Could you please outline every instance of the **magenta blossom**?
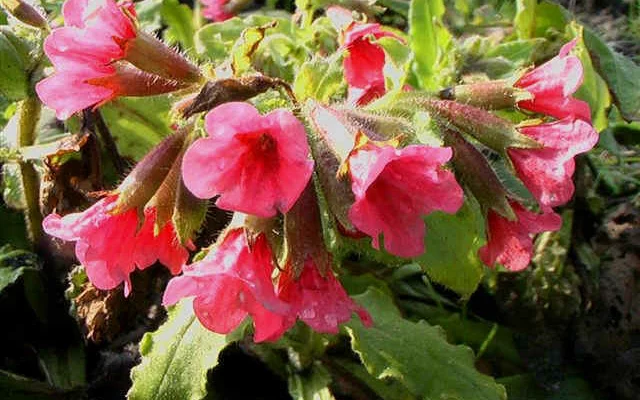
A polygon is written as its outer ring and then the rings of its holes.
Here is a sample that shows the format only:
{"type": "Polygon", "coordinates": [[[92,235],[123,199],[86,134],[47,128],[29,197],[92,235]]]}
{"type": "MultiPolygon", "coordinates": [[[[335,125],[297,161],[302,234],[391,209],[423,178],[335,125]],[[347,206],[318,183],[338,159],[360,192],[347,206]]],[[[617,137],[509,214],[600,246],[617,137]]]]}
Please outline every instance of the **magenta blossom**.
{"type": "Polygon", "coordinates": [[[86,0],[68,0],[64,3],[63,11],[66,27],[55,29],[45,40],[44,49],[56,70],[55,74],[39,82],[35,87],[39,96],[46,105],[56,110],[58,118],[65,119],[75,112],[98,103],[105,102],[118,95],[118,89],[123,86],[115,83],[109,84],[109,80],[117,81],[117,69],[111,62],[124,58],[124,51],[118,42],[125,42],[136,37],[136,30],[130,14],[112,0],[101,0],[90,2],[86,0]],[[100,80],[103,84],[92,84],[91,80],[100,80]],[[105,78],[108,84],[104,84],[105,78]]]}
{"type": "Polygon", "coordinates": [[[523,127],[519,129],[521,133],[535,140],[543,146],[542,148],[523,149],[509,148],[507,152],[515,168],[517,174],[542,207],[554,207],[564,204],[569,201],[574,191],[572,177],[575,167],[574,157],[578,154],[583,153],[594,147],[598,140],[598,134],[589,123],[579,119],[566,118],[552,123],[523,127]]]}
{"type": "Polygon", "coordinates": [[[400,149],[389,146],[380,147],[370,142],[352,152],[348,162],[355,202],[349,211],[349,218],[355,227],[373,238],[373,246],[379,249],[379,236],[383,233],[385,250],[400,257],[415,257],[425,252],[424,244],[425,230],[423,217],[438,210],[453,214],[463,205],[463,192],[452,173],[441,167],[452,157],[452,149],[413,145],[400,149]]]}
{"type": "Polygon", "coordinates": [[[223,334],[231,332],[249,315],[253,318],[256,342],[277,340],[289,327],[286,316],[289,312],[289,306],[277,298],[271,279],[271,275],[274,269],[273,256],[265,235],[261,233],[250,246],[243,228],[236,228],[224,233],[223,241],[202,260],[183,268],[183,275],[172,279],[165,290],[163,304],[168,305],[176,304],[183,297],[195,297],[194,312],[201,323],[209,330],[223,334]]]}
{"type": "Polygon", "coordinates": [[[353,312],[357,313],[365,326],[370,326],[372,322],[370,315],[350,298],[340,283],[335,277],[330,269],[326,273],[325,278],[321,275],[313,260],[308,258],[298,280],[293,277],[292,268],[288,268],[280,275],[278,283],[278,297],[292,307],[288,321],[292,326],[297,317],[317,332],[338,334],[339,324],[349,321],[353,312]]]}
{"type": "Polygon", "coordinates": [[[511,206],[518,220],[510,221],[491,210],[489,211],[487,224],[488,236],[488,243],[480,249],[478,253],[483,263],[492,268],[496,262],[501,264],[511,271],[519,271],[527,268],[531,259],[533,246],[532,235],[540,232],[560,230],[562,220],[559,215],[550,210],[541,214],[537,214],[524,209],[520,204],[511,202],[511,206]]]}
{"type": "Polygon", "coordinates": [[[205,124],[210,137],[197,140],[185,153],[182,168],[183,179],[188,189],[199,198],[209,198],[220,195],[215,205],[222,209],[242,212],[262,217],[272,217],[278,212],[287,212],[293,205],[305,187],[311,176],[314,164],[307,144],[305,128],[299,120],[289,111],[280,108],[263,116],[249,103],[231,102],[216,107],[206,115],[205,124]]]}
{"type": "Polygon", "coordinates": [[[534,99],[517,102],[520,108],[543,114],[547,114],[560,119],[572,116],[591,123],[591,116],[589,107],[587,103],[572,97],[583,81],[583,68],[580,60],[577,56],[569,54],[576,44],[575,39],[562,47],[558,55],[542,65],[523,75],[513,86],[529,91],[534,99]]]}
{"type": "Polygon", "coordinates": [[[348,52],[344,59],[343,64],[348,85],[348,102],[352,104],[364,105],[380,97],[386,93],[385,77],[383,71],[386,60],[384,49],[378,44],[374,43],[370,40],[385,37],[392,37],[402,41],[399,37],[388,31],[382,30],[380,24],[358,24],[354,22],[344,31],[344,46],[348,52]]]}
{"type": "Polygon", "coordinates": [[[90,282],[99,289],[109,290],[125,282],[125,296],[129,295],[131,288],[130,275],[136,268],[145,269],[158,260],[169,268],[173,274],[178,274],[188,257],[188,251],[178,243],[174,233],[172,224],[168,222],[158,236],[153,236],[152,231],[155,220],[155,209],[148,210],[142,229],[138,232],[139,223],[137,210],[133,209],[117,214],[113,214],[118,198],[115,194],[99,201],[83,212],[69,214],[63,217],[54,213],[47,216],[43,222],[44,232],[66,241],[76,241],[76,257],[85,268],[90,282]]]}
{"type": "Polygon", "coordinates": [[[205,7],[202,12],[205,17],[213,21],[217,22],[221,22],[230,19],[235,15],[230,11],[228,6],[229,0],[202,0],[202,3],[205,7]]]}

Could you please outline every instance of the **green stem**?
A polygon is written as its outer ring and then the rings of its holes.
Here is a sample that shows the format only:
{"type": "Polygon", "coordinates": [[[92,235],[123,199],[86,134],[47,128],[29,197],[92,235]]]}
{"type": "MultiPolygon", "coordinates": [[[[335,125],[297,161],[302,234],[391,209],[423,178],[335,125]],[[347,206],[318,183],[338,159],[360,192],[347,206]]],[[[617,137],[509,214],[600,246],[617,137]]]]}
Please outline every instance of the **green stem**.
{"type": "MultiPolygon", "coordinates": [[[[37,243],[42,233],[42,217],[39,207],[39,198],[40,182],[38,174],[33,164],[25,161],[20,163],[21,176],[25,202],[25,208],[24,212],[27,231],[28,236],[32,243],[37,243]]],[[[25,98],[18,108],[18,147],[30,146],[34,144],[36,136],[36,128],[40,115],[42,104],[36,96],[25,98]]]]}

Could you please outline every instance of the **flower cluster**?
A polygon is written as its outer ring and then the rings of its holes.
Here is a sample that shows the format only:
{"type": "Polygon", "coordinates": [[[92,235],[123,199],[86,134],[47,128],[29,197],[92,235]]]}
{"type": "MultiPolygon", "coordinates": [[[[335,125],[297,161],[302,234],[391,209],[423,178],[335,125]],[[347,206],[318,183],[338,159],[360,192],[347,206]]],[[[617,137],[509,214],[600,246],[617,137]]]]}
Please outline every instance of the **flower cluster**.
{"type": "Polygon", "coordinates": [[[101,105],[118,96],[145,96],[170,92],[183,88],[199,80],[199,73],[196,67],[154,37],[137,29],[135,8],[132,3],[117,4],[114,0],[67,0],[62,8],[66,26],[54,30],[45,40],[44,50],[55,69],[55,73],[37,84],[36,90],[41,100],[48,106],[56,110],[58,118],[65,119],[74,113],[88,107],[101,105]],[[61,91],[67,95],[60,96],[61,91]]]}
{"type": "MultiPolygon", "coordinates": [[[[430,250],[424,246],[428,230],[424,218],[436,211],[455,215],[466,201],[464,188],[479,201],[486,218],[487,244],[479,250],[478,256],[488,267],[498,263],[513,271],[526,268],[531,260],[533,234],[560,229],[561,219],[552,209],[568,202],[573,194],[574,157],[592,148],[597,140],[586,103],[572,97],[582,81],[583,70],[578,58],[571,54],[574,42],[563,47],[557,57],[511,81],[494,81],[455,87],[438,98],[416,91],[402,93],[396,105],[401,112],[370,112],[360,107],[387,93],[384,73],[387,56],[377,40],[386,37],[403,42],[402,38],[374,23],[359,23],[339,9],[328,10],[342,35],[340,50],[348,89],[346,104],[320,104],[311,100],[293,112],[282,107],[263,114],[245,100],[274,87],[272,78],[267,89],[250,87],[240,78],[229,78],[212,93],[204,88],[197,97],[187,100],[205,112],[203,138],[194,127],[201,120],[186,114],[184,124],[140,161],[119,187],[83,212],[60,216],[54,213],[44,218],[44,231],[63,240],[75,242],[76,257],[85,267],[90,281],[100,289],[111,289],[124,282],[126,296],[131,290],[131,273],[160,261],[174,274],[164,293],[163,304],[172,305],[186,297],[193,298],[194,313],[206,328],[219,333],[230,333],[249,316],[254,324],[254,341],[276,341],[299,320],[319,332],[334,333],[356,313],[366,326],[372,323],[370,315],[350,298],[335,274],[340,261],[324,242],[328,229],[343,243],[368,246],[367,251],[383,251],[398,258],[417,258],[430,250]],[[203,223],[209,199],[220,209],[235,213],[233,219],[202,258],[188,265],[193,238],[203,223]],[[496,152],[531,194],[531,202],[513,196],[504,187],[478,146],[496,152]],[[420,141],[406,113],[419,110],[430,113],[438,139],[428,146],[420,141]],[[544,120],[515,125],[486,109],[505,107],[543,115],[544,120]]],[[[53,30],[44,47],[56,71],[37,85],[38,95],[61,118],[121,96],[165,93],[202,83],[198,69],[153,37],[138,29],[133,4],[110,1],[67,0],[63,8],[66,26],[53,30]],[[71,88],[71,95],[59,96],[62,87],[71,88]]],[[[217,21],[231,18],[243,1],[205,1],[205,15],[217,21]]]]}
{"type": "Polygon", "coordinates": [[[429,107],[437,114],[451,118],[452,124],[462,131],[469,133],[482,143],[506,156],[515,173],[534,198],[541,213],[534,213],[525,209],[519,202],[512,200],[505,206],[488,205],[488,244],[480,249],[480,258],[486,265],[493,266],[497,261],[512,271],[526,268],[531,258],[532,248],[531,234],[559,229],[562,221],[552,208],[568,203],[575,189],[572,180],[575,167],[574,157],[589,150],[597,143],[598,135],[592,126],[589,106],[584,102],[572,97],[583,81],[583,67],[577,56],[569,54],[576,44],[574,40],[562,47],[558,55],[542,65],[524,74],[510,87],[503,81],[467,85],[453,90],[462,104],[447,100],[430,102],[429,107]],[[510,123],[469,104],[470,103],[497,108],[514,106],[520,109],[543,114],[557,119],[550,122],[525,123],[514,128],[510,123]]]}

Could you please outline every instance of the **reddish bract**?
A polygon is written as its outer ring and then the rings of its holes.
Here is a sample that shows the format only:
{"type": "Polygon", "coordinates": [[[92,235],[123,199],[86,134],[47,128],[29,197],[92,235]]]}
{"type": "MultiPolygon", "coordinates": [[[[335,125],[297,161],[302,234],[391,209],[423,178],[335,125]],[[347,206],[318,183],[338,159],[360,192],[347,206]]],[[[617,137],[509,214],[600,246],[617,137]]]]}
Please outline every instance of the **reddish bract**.
{"type": "Polygon", "coordinates": [[[574,157],[578,154],[583,153],[594,147],[598,140],[598,134],[589,123],[579,119],[566,118],[555,122],[519,128],[521,133],[539,142],[544,147],[536,149],[508,149],[508,154],[512,161],[518,176],[542,207],[554,207],[564,204],[569,201],[574,191],[572,177],[575,167],[574,157]]]}
{"type": "Polygon", "coordinates": [[[423,217],[434,211],[442,211],[454,214],[463,204],[463,191],[456,181],[453,174],[441,167],[451,158],[452,153],[450,148],[439,148],[420,145],[411,145],[399,150],[389,146],[380,147],[372,143],[368,143],[354,152],[348,160],[353,192],[356,200],[349,212],[349,218],[356,228],[373,238],[373,247],[379,248],[379,236],[383,233],[385,250],[400,257],[416,257],[425,252],[424,243],[425,229],[423,217]]]}
{"type": "Polygon", "coordinates": [[[202,324],[209,330],[223,334],[231,332],[249,315],[253,318],[255,329],[254,341],[276,341],[288,328],[286,316],[289,312],[289,306],[276,297],[271,277],[274,268],[273,256],[264,234],[260,234],[250,247],[243,228],[237,228],[227,232],[221,243],[202,260],[183,268],[184,275],[171,279],[165,291],[163,301],[164,305],[171,305],[186,297],[194,297],[194,312],[202,324]]]}
{"type": "Polygon", "coordinates": [[[591,116],[589,106],[586,102],[577,99],[572,96],[583,82],[583,68],[579,58],[569,54],[577,42],[573,40],[562,47],[558,55],[540,66],[525,74],[513,86],[526,90],[535,97],[531,100],[518,101],[518,107],[531,111],[552,116],[561,119],[567,117],[575,117],[591,123],[591,116]]]}
{"type": "Polygon", "coordinates": [[[540,214],[533,213],[525,209],[518,203],[510,203],[517,217],[517,221],[510,221],[491,210],[489,211],[487,224],[488,236],[488,243],[479,250],[478,254],[484,264],[493,267],[496,262],[501,264],[511,271],[519,271],[527,268],[531,259],[533,246],[532,235],[538,233],[546,231],[555,231],[561,228],[562,220],[559,215],[550,210],[540,214]]]}
{"type": "Polygon", "coordinates": [[[126,297],[131,289],[130,275],[136,268],[145,269],[158,260],[169,268],[173,274],[178,274],[188,257],[188,251],[177,242],[172,224],[168,222],[158,236],[153,237],[153,225],[155,221],[155,210],[145,212],[146,217],[142,229],[138,232],[138,218],[137,211],[133,209],[114,215],[110,213],[115,209],[118,196],[112,195],[101,200],[83,212],[70,214],[62,217],[54,213],[47,216],[43,222],[44,232],[66,241],[76,241],[76,257],[85,268],[89,279],[94,286],[102,290],[112,289],[124,281],[126,297]]]}
{"type": "Polygon", "coordinates": [[[291,208],[310,179],[314,163],[310,157],[304,125],[290,112],[281,108],[263,116],[249,103],[231,102],[217,107],[207,114],[205,124],[210,137],[197,140],[186,152],[182,166],[182,173],[186,187],[199,198],[209,198],[220,195],[216,203],[219,208],[265,217],[272,217],[279,211],[285,213],[291,208]]]}

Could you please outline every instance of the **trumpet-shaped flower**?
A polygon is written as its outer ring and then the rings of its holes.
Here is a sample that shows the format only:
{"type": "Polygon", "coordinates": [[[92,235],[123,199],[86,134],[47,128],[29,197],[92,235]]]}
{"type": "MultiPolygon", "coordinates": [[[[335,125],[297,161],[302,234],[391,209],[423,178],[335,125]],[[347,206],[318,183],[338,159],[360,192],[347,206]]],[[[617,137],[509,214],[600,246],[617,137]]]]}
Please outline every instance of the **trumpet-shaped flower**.
{"type": "Polygon", "coordinates": [[[541,214],[537,214],[524,209],[520,204],[511,202],[511,206],[517,217],[516,221],[510,221],[490,209],[487,222],[488,240],[486,245],[479,249],[478,253],[483,263],[492,268],[498,262],[511,271],[519,271],[524,269],[528,266],[531,259],[533,246],[532,235],[538,233],[546,231],[555,231],[561,228],[562,221],[561,217],[552,211],[547,211],[541,214]]]}
{"type": "Polygon", "coordinates": [[[573,194],[574,188],[572,177],[575,167],[574,157],[591,149],[598,142],[598,134],[591,125],[583,120],[568,118],[550,123],[524,127],[519,129],[521,133],[535,140],[544,147],[538,148],[509,148],[507,152],[515,168],[517,174],[542,207],[554,207],[567,203],[573,194]]]}
{"type": "Polygon", "coordinates": [[[188,251],[177,242],[172,224],[168,222],[157,237],[153,235],[153,225],[155,221],[155,210],[151,209],[145,212],[146,217],[142,229],[138,231],[139,224],[137,210],[132,209],[113,215],[118,199],[117,194],[102,199],[83,212],[69,214],[62,217],[54,213],[47,216],[43,222],[44,232],[63,240],[76,242],[75,250],[77,259],[85,268],[89,279],[98,289],[109,290],[125,282],[125,295],[129,295],[131,288],[130,275],[136,268],[145,269],[158,260],[169,268],[173,274],[178,274],[188,257],[188,251]]]}
{"type": "Polygon", "coordinates": [[[200,261],[183,268],[183,275],[172,279],[165,290],[163,301],[164,305],[171,305],[186,297],[194,297],[194,312],[201,323],[209,330],[223,334],[231,332],[249,315],[253,318],[255,329],[254,338],[256,342],[277,340],[289,327],[286,316],[289,312],[290,307],[276,297],[271,277],[274,268],[273,256],[265,235],[261,233],[250,246],[243,228],[236,228],[227,232],[218,247],[211,250],[207,256],[200,261]]]}
{"type": "Polygon", "coordinates": [[[533,99],[517,102],[520,108],[539,113],[550,115],[559,119],[570,117],[578,118],[591,123],[591,117],[589,105],[585,102],[572,97],[583,81],[584,76],[582,63],[578,57],[569,53],[575,46],[577,41],[573,40],[562,47],[558,55],[540,66],[524,74],[513,86],[523,89],[533,95],[533,99]]]}
{"type": "Polygon", "coordinates": [[[349,169],[355,201],[349,212],[349,218],[355,227],[373,238],[373,247],[379,248],[379,235],[383,235],[385,248],[388,252],[403,257],[417,257],[424,252],[425,227],[423,217],[434,211],[454,213],[463,205],[463,192],[452,173],[441,167],[452,157],[452,149],[413,145],[398,149],[387,145],[380,147],[370,142],[354,151],[348,160],[349,169]]]}
{"type": "Polygon", "coordinates": [[[279,212],[287,212],[293,205],[307,184],[313,170],[314,161],[310,158],[304,125],[290,112],[280,108],[263,116],[249,103],[231,102],[217,107],[207,114],[205,124],[209,137],[197,140],[186,152],[182,166],[182,173],[186,187],[199,198],[209,198],[220,195],[215,204],[220,208],[269,218],[279,212]]]}

